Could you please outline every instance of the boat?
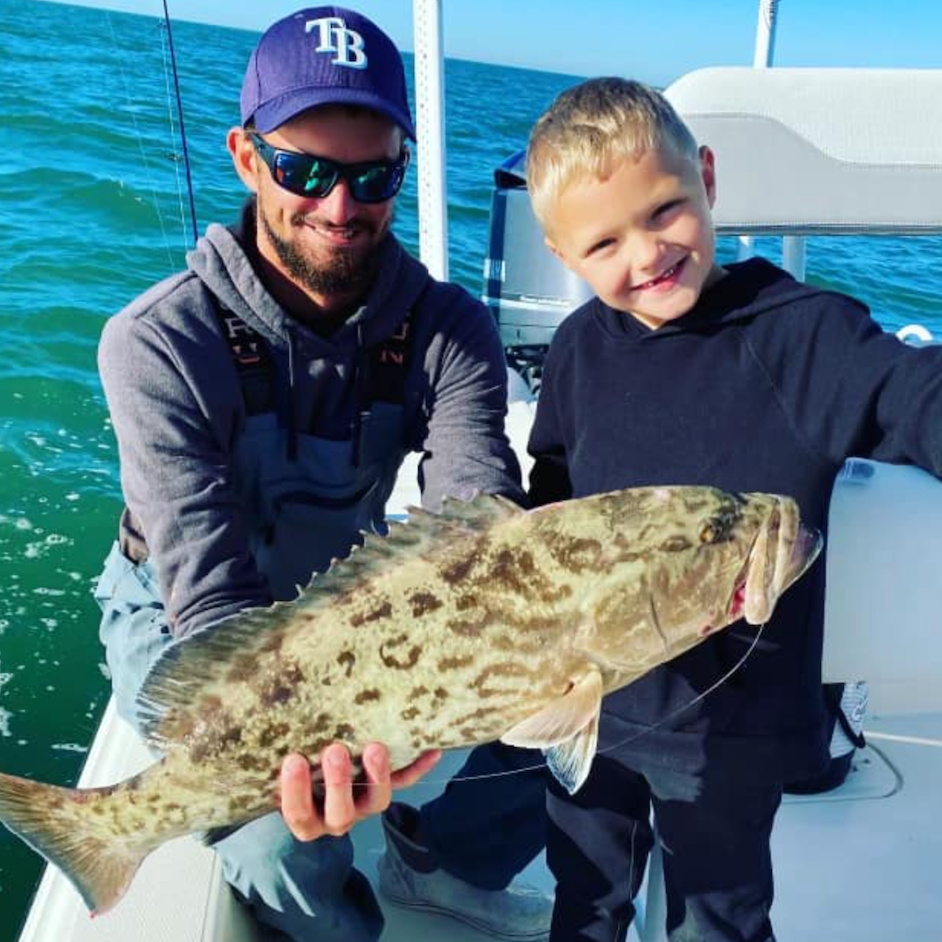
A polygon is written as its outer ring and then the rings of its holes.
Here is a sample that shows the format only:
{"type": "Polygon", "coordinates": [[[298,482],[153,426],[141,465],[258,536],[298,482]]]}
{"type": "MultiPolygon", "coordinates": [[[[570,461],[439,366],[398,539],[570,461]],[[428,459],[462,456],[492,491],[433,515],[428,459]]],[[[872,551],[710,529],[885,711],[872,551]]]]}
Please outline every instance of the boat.
{"type": "MultiPolygon", "coordinates": [[[[942,857],[942,826],[936,814],[942,771],[942,652],[934,592],[942,556],[942,483],[917,470],[852,459],[837,480],[830,509],[824,671],[829,681],[867,680],[870,692],[866,748],[859,751],[842,786],[817,796],[787,796],[772,838],[777,892],[773,919],[781,939],[851,942],[938,938],[942,912],[934,868],[942,857]]],[[[725,171],[714,215],[720,233],[745,237],[782,236],[786,268],[803,278],[806,236],[885,234],[938,235],[942,230],[942,70],[768,69],[710,68],[681,77],[666,92],[698,136],[712,147],[725,171]]],[[[192,838],[180,838],[154,852],[117,908],[93,921],[67,881],[51,866],[45,871],[18,942],[251,942],[262,937],[223,881],[213,854],[192,838]]],[[[585,288],[566,274],[543,246],[531,215],[518,154],[495,171],[494,204],[501,231],[492,241],[483,294],[498,318],[512,365],[508,430],[526,471],[530,465],[524,448],[538,390],[540,355],[555,325],[585,296],[585,288]]],[[[420,136],[420,242],[423,258],[437,277],[447,277],[441,103],[441,0],[415,0],[418,114],[429,116],[420,136]]],[[[118,781],[152,761],[148,752],[109,704],[78,783],[83,787],[118,781]]],[[[485,938],[453,921],[387,907],[386,940],[446,939],[467,942],[485,938]]],[[[630,938],[636,942],[664,940],[664,898],[657,850],[651,860],[630,938]]],[[[353,833],[358,865],[372,881],[383,841],[376,819],[359,824],[353,833]]],[[[428,779],[400,797],[418,803],[431,797],[459,764],[462,756],[450,753],[428,779]]],[[[418,502],[414,463],[405,465],[390,505],[392,515],[418,502]]],[[[551,889],[551,878],[541,857],[522,876],[551,889]]],[[[936,342],[924,328],[914,324],[904,332],[917,343],[936,342]]]]}

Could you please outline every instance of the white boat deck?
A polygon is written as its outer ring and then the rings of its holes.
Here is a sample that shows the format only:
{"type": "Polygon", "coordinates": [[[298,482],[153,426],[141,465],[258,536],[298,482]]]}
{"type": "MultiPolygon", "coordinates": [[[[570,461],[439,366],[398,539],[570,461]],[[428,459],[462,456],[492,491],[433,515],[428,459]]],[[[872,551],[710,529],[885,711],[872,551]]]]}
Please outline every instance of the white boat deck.
{"type": "Polygon", "coordinates": [[[942,855],[942,829],[938,828],[939,784],[942,780],[942,714],[887,715],[875,714],[867,722],[872,744],[860,757],[846,783],[835,792],[812,799],[791,798],[778,817],[773,840],[776,892],[773,921],[781,940],[830,940],[834,942],[869,942],[873,940],[934,940],[942,938],[942,897],[939,892],[938,868],[942,855]],[[882,734],[934,740],[934,745],[882,740],[882,734]]]}

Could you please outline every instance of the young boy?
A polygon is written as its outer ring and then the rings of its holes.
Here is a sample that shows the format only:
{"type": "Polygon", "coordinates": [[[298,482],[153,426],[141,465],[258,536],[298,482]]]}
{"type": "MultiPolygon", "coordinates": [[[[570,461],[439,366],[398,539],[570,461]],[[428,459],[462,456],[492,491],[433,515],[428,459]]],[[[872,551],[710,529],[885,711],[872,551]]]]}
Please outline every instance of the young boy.
{"type": "MultiPolygon", "coordinates": [[[[619,79],[595,79],[564,92],[536,124],[529,143],[527,173],[533,207],[552,250],[598,294],[561,324],[548,353],[529,450],[536,459],[530,482],[534,505],[636,485],[694,484],[790,494],[799,502],[803,519],[824,531],[834,478],[849,455],[916,464],[942,476],[942,348],[911,349],[878,328],[863,305],[849,297],[804,285],[761,258],[722,267],[716,265],[711,211],[717,188],[714,156],[696,142],[664,97],[649,87],[619,79]]],[[[821,695],[821,658],[825,567],[823,557],[783,598],[761,635],[742,622],[605,700],[598,753],[588,783],[572,797],[551,785],[548,861],[558,882],[552,940],[624,940],[654,835],[648,821],[652,807],[664,855],[668,933],[672,940],[760,942],[774,938],[769,913],[773,896],[769,836],[785,782],[813,775],[827,762],[821,695]]]]}

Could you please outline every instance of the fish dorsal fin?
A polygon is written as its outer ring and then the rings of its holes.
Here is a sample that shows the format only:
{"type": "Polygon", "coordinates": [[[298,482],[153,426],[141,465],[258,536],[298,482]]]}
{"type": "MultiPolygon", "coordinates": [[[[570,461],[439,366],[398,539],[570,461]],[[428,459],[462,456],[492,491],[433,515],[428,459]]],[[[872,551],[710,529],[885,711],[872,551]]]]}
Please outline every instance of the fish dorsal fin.
{"type": "Polygon", "coordinates": [[[576,678],[568,692],[535,714],[515,725],[501,737],[501,742],[518,747],[548,749],[572,739],[593,722],[599,714],[603,689],[601,673],[595,665],[590,665],[583,674],[576,678]]]}
{"type": "Polygon", "coordinates": [[[440,514],[412,506],[407,507],[408,520],[404,522],[392,520],[388,522],[388,533],[385,537],[370,533],[363,533],[364,545],[354,548],[346,559],[334,562],[326,573],[316,576],[293,604],[310,604],[309,596],[314,592],[319,604],[323,604],[321,598],[326,592],[336,596],[348,592],[363,581],[388,568],[393,560],[404,560],[434,554],[437,558],[451,542],[475,537],[496,524],[526,512],[502,495],[477,495],[469,502],[445,498],[440,514]]]}
{"type": "Polygon", "coordinates": [[[276,603],[270,607],[247,609],[215,625],[198,630],[166,648],[150,669],[138,694],[136,704],[142,733],[148,742],[162,749],[177,739],[172,722],[174,711],[193,711],[216,683],[223,683],[236,658],[255,659],[284,631],[293,612],[292,603],[276,603]]]}
{"type": "MultiPolygon", "coordinates": [[[[468,501],[447,497],[443,500],[440,514],[431,514],[442,520],[449,520],[475,526],[490,525],[526,512],[511,500],[498,494],[478,494],[468,501]]],[[[409,507],[410,516],[414,513],[428,515],[427,511],[409,507]]]]}
{"type": "Polygon", "coordinates": [[[354,546],[347,558],[333,561],[326,573],[316,574],[295,600],[261,608],[248,609],[210,627],[198,631],[166,649],[150,671],[139,694],[137,703],[144,735],[158,746],[173,739],[173,732],[163,721],[176,708],[191,709],[212,683],[224,681],[236,657],[244,664],[278,645],[278,639],[301,610],[308,621],[383,571],[414,558],[442,552],[449,543],[465,538],[474,538],[492,525],[525,512],[505,498],[495,495],[480,495],[468,502],[445,500],[441,515],[411,507],[408,522],[390,521],[388,535],[363,534],[363,546],[354,546]]]}

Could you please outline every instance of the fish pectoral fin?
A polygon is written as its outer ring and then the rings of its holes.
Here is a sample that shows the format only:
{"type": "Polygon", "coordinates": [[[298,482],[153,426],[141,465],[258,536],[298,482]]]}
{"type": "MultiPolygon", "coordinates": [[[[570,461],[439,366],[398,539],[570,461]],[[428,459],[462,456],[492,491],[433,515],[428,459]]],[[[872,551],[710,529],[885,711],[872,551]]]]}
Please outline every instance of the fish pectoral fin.
{"type": "Polygon", "coordinates": [[[584,783],[588,776],[597,749],[599,718],[599,712],[589,722],[574,738],[559,745],[544,750],[548,766],[551,772],[570,795],[574,794],[584,783]]]}
{"type": "Polygon", "coordinates": [[[502,743],[521,747],[542,749],[546,757],[548,766],[555,778],[572,794],[582,785],[588,776],[596,750],[603,684],[601,671],[593,663],[575,680],[567,693],[534,715],[519,723],[501,737],[502,743]]]}
{"type": "Polygon", "coordinates": [[[593,721],[597,722],[603,690],[602,678],[598,666],[590,665],[584,673],[574,680],[567,693],[535,714],[515,725],[501,737],[501,742],[517,747],[548,749],[571,740],[579,734],[593,721]]]}

